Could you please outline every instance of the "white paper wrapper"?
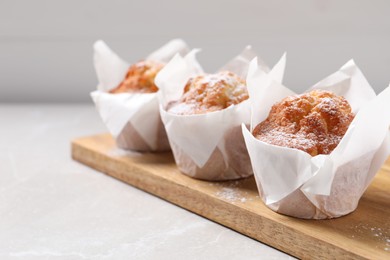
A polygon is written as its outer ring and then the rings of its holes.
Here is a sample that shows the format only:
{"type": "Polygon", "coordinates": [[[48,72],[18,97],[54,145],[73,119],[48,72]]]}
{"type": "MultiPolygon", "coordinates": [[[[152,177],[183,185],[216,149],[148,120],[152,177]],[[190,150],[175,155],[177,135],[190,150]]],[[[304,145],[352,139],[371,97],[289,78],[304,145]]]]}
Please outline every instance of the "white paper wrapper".
{"type": "Polygon", "coordinates": [[[266,119],[273,104],[294,93],[271,78],[259,69],[255,61],[251,63],[248,74],[247,82],[252,110],[252,115],[250,131],[242,124],[242,129],[251,160],[259,192],[265,204],[273,210],[283,214],[301,218],[314,219],[334,218],[345,215],[355,210],[363,193],[388,156],[390,151],[389,125],[390,121],[390,86],[377,96],[370,86],[357,66],[351,60],[338,71],[318,83],[310,89],[326,89],[343,96],[347,99],[356,115],[344,137],[332,153],[328,155],[320,155],[313,157],[300,150],[277,146],[265,143],[255,138],[251,133],[256,125],[266,119]]]}
{"type": "MultiPolygon", "coordinates": [[[[112,94],[107,92],[118,86],[124,79],[130,65],[124,61],[116,54],[102,41],[97,41],[94,45],[94,64],[99,82],[97,91],[92,92],[91,96],[101,117],[120,148],[144,152],[155,151],[165,151],[170,150],[168,139],[159,114],[159,105],[157,93],[130,93],[112,94]]],[[[190,50],[185,42],[179,39],[174,39],[154,52],[149,55],[146,59],[166,63],[177,53],[185,55],[190,50]]]]}
{"type": "MultiPolygon", "coordinates": [[[[241,123],[249,125],[250,119],[250,103],[246,101],[219,111],[194,115],[176,115],[165,110],[169,102],[178,100],[181,96],[185,85],[189,78],[204,72],[195,57],[198,50],[194,50],[184,57],[177,55],[164,67],[156,77],[155,82],[160,90],[160,109],[162,120],[165,126],[176,162],[181,172],[195,178],[207,180],[228,180],[246,177],[253,174],[248,155],[241,131],[241,123]]],[[[248,46],[243,52],[223,67],[221,70],[230,70],[245,79],[250,60],[257,55],[248,46]]],[[[274,76],[276,81],[281,82],[283,76],[285,63],[283,57],[270,74],[274,76]]],[[[270,70],[263,64],[262,69],[265,73],[270,70]]]]}

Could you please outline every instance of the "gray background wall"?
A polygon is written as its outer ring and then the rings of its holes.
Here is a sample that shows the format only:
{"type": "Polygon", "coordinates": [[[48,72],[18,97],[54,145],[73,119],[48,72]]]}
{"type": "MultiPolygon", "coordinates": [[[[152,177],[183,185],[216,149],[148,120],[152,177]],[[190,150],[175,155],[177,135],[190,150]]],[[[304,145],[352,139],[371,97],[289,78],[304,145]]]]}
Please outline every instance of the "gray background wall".
{"type": "Polygon", "coordinates": [[[26,1],[14,0],[0,0],[0,102],[82,102],[90,100],[88,93],[94,89],[97,83],[92,64],[92,43],[98,39],[103,39],[124,58],[133,62],[141,58],[170,39],[176,37],[184,38],[192,47],[200,47],[204,50],[198,57],[207,70],[213,71],[237,53],[247,44],[251,44],[269,65],[273,65],[284,51],[288,51],[288,61],[285,81],[286,85],[297,91],[303,90],[335,71],[349,59],[353,57],[377,92],[384,89],[390,81],[390,1],[323,0],[311,1],[201,0],[195,1],[165,0],[156,1],[146,0],[137,1],[103,0],[67,1],[45,0],[26,1]]]}

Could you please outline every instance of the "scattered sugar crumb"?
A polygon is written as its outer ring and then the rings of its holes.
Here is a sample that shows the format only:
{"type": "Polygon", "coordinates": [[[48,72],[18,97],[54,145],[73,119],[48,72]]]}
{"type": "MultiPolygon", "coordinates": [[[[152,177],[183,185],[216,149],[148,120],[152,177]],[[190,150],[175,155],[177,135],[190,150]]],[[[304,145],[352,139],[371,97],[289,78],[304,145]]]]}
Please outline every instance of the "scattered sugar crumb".
{"type": "Polygon", "coordinates": [[[231,188],[225,187],[221,189],[223,190],[217,192],[217,196],[221,198],[225,199],[231,202],[234,202],[238,200],[239,199],[238,196],[237,192],[233,189],[231,188]]]}
{"type": "MultiPolygon", "coordinates": [[[[358,235],[356,237],[358,238],[361,236],[358,234],[366,234],[368,230],[373,238],[375,236],[375,240],[379,242],[383,245],[383,247],[378,245],[377,248],[381,247],[382,249],[386,251],[390,251],[390,240],[388,231],[379,227],[371,227],[366,224],[362,223],[360,223],[354,226],[350,227],[353,228],[358,235]]],[[[352,235],[354,239],[355,237],[356,236],[352,235]]]]}
{"type": "Polygon", "coordinates": [[[252,200],[252,198],[250,198],[248,199],[246,195],[249,193],[245,192],[241,192],[238,190],[234,188],[228,187],[223,187],[221,190],[216,193],[217,196],[232,203],[233,204],[238,201],[242,203],[252,200]]]}

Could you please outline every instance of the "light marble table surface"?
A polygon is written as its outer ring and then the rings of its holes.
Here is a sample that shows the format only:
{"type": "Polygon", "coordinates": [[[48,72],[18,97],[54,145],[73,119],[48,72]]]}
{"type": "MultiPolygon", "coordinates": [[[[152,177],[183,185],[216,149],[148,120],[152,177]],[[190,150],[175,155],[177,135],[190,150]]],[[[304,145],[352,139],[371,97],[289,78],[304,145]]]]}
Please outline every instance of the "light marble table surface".
{"type": "Polygon", "coordinates": [[[89,168],[72,160],[70,150],[70,142],[73,138],[106,132],[105,128],[92,105],[58,105],[22,104],[6,105],[2,104],[0,110],[0,259],[288,259],[292,257],[229,229],[89,168]]]}

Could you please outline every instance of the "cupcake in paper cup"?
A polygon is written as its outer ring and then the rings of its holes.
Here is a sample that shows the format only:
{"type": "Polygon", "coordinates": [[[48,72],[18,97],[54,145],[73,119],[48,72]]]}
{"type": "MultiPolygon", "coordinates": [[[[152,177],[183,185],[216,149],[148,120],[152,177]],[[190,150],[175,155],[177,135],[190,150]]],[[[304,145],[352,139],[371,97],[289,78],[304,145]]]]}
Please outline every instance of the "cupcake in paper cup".
{"type": "MultiPolygon", "coordinates": [[[[177,55],[160,71],[156,78],[155,82],[159,89],[160,109],[162,120],[166,129],[176,163],[181,172],[193,178],[216,181],[237,179],[251,176],[253,173],[248,154],[241,131],[241,124],[250,125],[250,106],[245,79],[249,63],[256,55],[249,46],[240,54],[214,74],[209,74],[204,72],[195,57],[198,50],[194,50],[185,56],[177,55]]],[[[277,82],[281,82],[284,71],[284,61],[283,57],[271,72],[263,62],[259,66],[264,73],[270,73],[277,82]]]]}
{"type": "Polygon", "coordinates": [[[324,219],[340,217],[355,210],[362,195],[390,153],[390,137],[389,133],[390,117],[390,86],[377,96],[359,69],[352,60],[348,62],[336,72],[318,83],[301,95],[297,95],[262,71],[254,60],[250,65],[247,78],[247,85],[252,110],[250,130],[243,124],[242,129],[260,195],[264,203],[273,210],[279,213],[295,217],[309,219],[324,219]]]}
{"type": "Polygon", "coordinates": [[[187,54],[189,49],[186,43],[180,39],[174,39],[169,42],[142,60],[131,65],[123,60],[116,54],[101,40],[94,43],[94,64],[99,82],[96,91],[91,92],[91,96],[102,119],[111,134],[115,139],[118,146],[123,149],[144,152],[156,152],[169,151],[170,148],[166,133],[160,117],[158,97],[157,98],[158,89],[154,82],[155,76],[175,54],[179,53],[183,55],[187,54]]]}

